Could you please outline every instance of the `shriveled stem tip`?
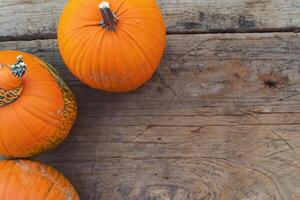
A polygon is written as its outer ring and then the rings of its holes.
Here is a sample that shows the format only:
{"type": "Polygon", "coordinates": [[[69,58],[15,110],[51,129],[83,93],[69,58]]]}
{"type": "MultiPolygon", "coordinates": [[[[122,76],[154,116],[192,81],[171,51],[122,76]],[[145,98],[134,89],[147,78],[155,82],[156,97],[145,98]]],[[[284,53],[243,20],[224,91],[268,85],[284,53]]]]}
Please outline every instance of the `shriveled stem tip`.
{"type": "Polygon", "coordinates": [[[99,5],[99,9],[109,8],[109,2],[105,1],[102,1],[99,5]]]}
{"type": "Polygon", "coordinates": [[[110,31],[115,31],[115,28],[118,21],[118,19],[115,14],[111,11],[110,7],[109,2],[105,1],[103,1],[99,4],[99,8],[103,18],[103,20],[100,24],[100,26],[110,31]]]}
{"type": "Polygon", "coordinates": [[[20,55],[15,59],[17,59],[17,63],[14,64],[10,66],[10,69],[13,75],[19,78],[22,78],[24,75],[26,71],[26,65],[24,61],[23,62],[23,57],[24,56],[20,55]]]}

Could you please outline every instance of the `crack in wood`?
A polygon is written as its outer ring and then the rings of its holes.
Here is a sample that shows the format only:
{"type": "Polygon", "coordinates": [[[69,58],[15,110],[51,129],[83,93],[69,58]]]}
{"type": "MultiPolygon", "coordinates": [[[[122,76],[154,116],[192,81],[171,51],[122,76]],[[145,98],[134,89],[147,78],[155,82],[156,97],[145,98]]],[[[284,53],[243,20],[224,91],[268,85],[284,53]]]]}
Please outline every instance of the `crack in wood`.
{"type": "MultiPolygon", "coordinates": [[[[283,137],[278,133],[271,128],[270,128],[266,126],[265,127],[266,129],[270,131],[281,140],[284,142],[295,155],[299,155],[297,153],[291,144],[283,137]]],[[[246,114],[253,119],[254,119],[259,122],[262,123],[261,121],[250,112],[242,110],[239,110],[242,112],[246,114]]]]}
{"type": "MultiPolygon", "coordinates": [[[[275,28],[255,29],[244,29],[239,30],[233,29],[228,29],[224,30],[220,29],[214,29],[207,31],[167,31],[167,35],[187,35],[194,34],[205,35],[209,34],[213,35],[224,34],[237,34],[241,33],[245,34],[254,33],[252,34],[258,33],[262,33],[260,34],[267,33],[296,33],[300,32],[300,27],[289,27],[287,28],[275,28]]],[[[25,41],[44,40],[57,39],[57,34],[50,33],[48,34],[35,34],[29,35],[5,36],[0,36],[0,42],[19,41],[25,41]]]]}

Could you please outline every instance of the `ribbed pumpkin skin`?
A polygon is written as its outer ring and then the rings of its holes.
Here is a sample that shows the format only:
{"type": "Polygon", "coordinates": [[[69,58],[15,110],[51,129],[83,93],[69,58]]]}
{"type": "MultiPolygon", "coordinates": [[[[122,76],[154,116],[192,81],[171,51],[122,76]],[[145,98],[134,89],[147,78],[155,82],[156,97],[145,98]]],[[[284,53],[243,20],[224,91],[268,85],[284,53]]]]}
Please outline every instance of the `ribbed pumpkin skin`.
{"type": "Polygon", "coordinates": [[[27,65],[27,70],[21,81],[23,85],[23,91],[17,100],[12,103],[0,108],[0,154],[9,157],[16,157],[21,158],[33,156],[45,151],[52,149],[64,140],[68,134],[75,120],[77,111],[77,107],[75,99],[71,91],[53,69],[47,64],[35,56],[26,53],[15,51],[0,51],[0,64],[14,64],[18,55],[22,54],[27,65]]]}
{"type": "Polygon", "coordinates": [[[162,57],[166,42],[166,30],[162,16],[155,0],[109,0],[110,7],[113,13],[118,17],[118,21],[115,32],[104,29],[99,24],[102,20],[102,16],[98,6],[101,0],[70,0],[66,6],[59,20],[58,33],[58,41],[60,52],[65,63],[76,77],[86,84],[94,88],[111,92],[125,92],[133,90],[139,87],[152,77],[158,66],[162,57]]]}
{"type": "Polygon", "coordinates": [[[11,90],[16,88],[20,85],[21,81],[20,79],[14,76],[13,75],[11,71],[8,67],[0,67],[0,85],[4,87],[2,88],[6,90],[11,90]]]}
{"type": "Polygon", "coordinates": [[[6,161],[0,161],[0,199],[3,200],[79,200],[78,194],[76,192],[74,188],[68,180],[61,174],[58,171],[51,167],[36,161],[22,160],[10,160],[6,161]]]}

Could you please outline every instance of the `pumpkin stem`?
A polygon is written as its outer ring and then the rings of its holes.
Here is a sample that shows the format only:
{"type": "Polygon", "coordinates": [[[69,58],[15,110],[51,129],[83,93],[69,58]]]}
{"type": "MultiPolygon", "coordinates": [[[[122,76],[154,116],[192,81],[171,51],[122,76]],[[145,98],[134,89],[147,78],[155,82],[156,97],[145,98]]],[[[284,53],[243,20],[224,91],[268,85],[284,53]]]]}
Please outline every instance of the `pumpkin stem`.
{"type": "Polygon", "coordinates": [[[111,11],[109,4],[109,2],[105,1],[104,1],[100,3],[99,6],[101,14],[102,14],[103,20],[100,24],[100,26],[110,31],[111,31],[115,32],[115,28],[118,21],[118,19],[115,14],[111,11]]]}
{"type": "Polygon", "coordinates": [[[24,61],[23,62],[23,57],[24,56],[20,55],[18,56],[17,57],[17,63],[10,66],[10,69],[13,75],[19,78],[22,78],[24,75],[26,71],[26,65],[24,61]]]}
{"type": "Polygon", "coordinates": [[[23,56],[19,56],[17,57],[17,61],[15,64],[11,65],[0,65],[0,108],[12,103],[18,99],[20,97],[23,90],[23,86],[21,78],[22,78],[25,73],[26,69],[26,65],[23,60],[23,56]]]}

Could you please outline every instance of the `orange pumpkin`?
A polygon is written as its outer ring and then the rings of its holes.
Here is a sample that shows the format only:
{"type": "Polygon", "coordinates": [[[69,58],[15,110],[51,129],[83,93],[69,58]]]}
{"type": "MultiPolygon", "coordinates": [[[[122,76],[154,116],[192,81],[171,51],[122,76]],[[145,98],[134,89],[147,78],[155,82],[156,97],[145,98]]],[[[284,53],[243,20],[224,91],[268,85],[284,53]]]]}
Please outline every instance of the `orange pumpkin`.
{"type": "Polygon", "coordinates": [[[60,52],[65,63],[76,77],[86,84],[94,88],[114,92],[125,92],[133,90],[137,88],[149,80],[158,67],[166,44],[166,30],[161,13],[157,5],[155,0],[111,0],[107,1],[91,0],[69,0],[60,18],[58,29],[58,41],[60,52]]]}
{"type": "Polygon", "coordinates": [[[51,167],[36,161],[22,160],[9,160],[5,161],[0,161],[0,200],[26,200],[24,199],[32,200],[79,200],[78,194],[76,192],[74,188],[68,180],[61,174],[58,171],[51,167]]]}
{"type": "Polygon", "coordinates": [[[54,69],[49,65],[35,56],[26,53],[15,51],[0,51],[0,154],[9,157],[27,157],[36,155],[42,152],[53,148],[63,141],[68,134],[73,124],[76,117],[77,107],[74,96],[70,90],[54,69]]]}

